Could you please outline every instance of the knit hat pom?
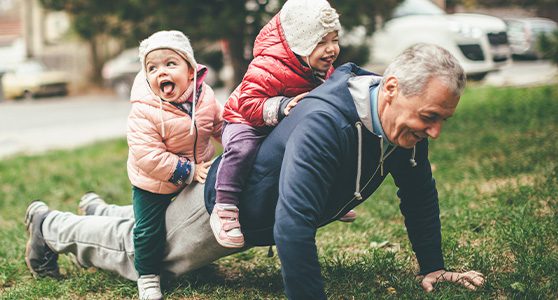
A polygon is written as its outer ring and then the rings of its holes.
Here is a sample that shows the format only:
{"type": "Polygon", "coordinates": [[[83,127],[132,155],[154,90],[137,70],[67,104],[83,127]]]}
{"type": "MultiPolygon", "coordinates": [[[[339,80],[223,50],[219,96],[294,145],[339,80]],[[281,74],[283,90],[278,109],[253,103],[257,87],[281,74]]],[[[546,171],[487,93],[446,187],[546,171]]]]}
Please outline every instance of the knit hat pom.
{"type": "Polygon", "coordinates": [[[322,38],[331,32],[341,30],[338,13],[330,5],[326,0],[288,0],[281,9],[280,14],[280,22],[288,45],[293,52],[301,56],[309,56],[322,38]]]}
{"type": "Polygon", "coordinates": [[[142,68],[145,72],[145,58],[152,51],[160,49],[170,49],[176,52],[184,58],[191,66],[195,70],[197,70],[197,64],[195,60],[193,50],[189,40],[182,32],[174,30],[169,31],[159,31],[153,34],[141,42],[139,48],[139,56],[142,68]]]}

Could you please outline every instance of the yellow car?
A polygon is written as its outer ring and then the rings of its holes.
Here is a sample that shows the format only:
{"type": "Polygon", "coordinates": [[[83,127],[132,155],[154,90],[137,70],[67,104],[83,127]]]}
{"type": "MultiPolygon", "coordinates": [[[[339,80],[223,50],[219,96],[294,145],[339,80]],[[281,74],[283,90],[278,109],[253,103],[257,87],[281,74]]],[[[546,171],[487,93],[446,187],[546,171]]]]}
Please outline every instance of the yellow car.
{"type": "Polygon", "coordinates": [[[58,95],[66,95],[68,91],[68,77],[66,73],[61,71],[53,71],[47,70],[43,64],[37,61],[27,61],[20,64],[12,71],[5,74],[2,78],[2,90],[6,99],[12,99],[21,98],[30,99],[37,96],[58,95]]]}

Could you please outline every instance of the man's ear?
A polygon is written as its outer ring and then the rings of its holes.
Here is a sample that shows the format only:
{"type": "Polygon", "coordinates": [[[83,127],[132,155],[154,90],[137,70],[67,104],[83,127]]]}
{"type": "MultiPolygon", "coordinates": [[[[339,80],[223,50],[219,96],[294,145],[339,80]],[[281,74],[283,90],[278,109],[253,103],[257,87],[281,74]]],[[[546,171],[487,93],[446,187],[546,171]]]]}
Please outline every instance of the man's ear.
{"type": "Polygon", "coordinates": [[[392,75],[391,75],[387,77],[383,86],[383,90],[382,92],[384,93],[386,102],[391,103],[397,96],[399,89],[398,85],[398,81],[396,77],[392,75]]]}

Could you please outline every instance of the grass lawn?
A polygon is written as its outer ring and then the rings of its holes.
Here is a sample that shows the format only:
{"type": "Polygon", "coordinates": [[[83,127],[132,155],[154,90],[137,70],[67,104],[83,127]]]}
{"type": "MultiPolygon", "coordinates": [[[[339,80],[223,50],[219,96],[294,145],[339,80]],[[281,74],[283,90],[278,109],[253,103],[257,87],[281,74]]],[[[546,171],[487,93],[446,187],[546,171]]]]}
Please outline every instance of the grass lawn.
{"type": "MultiPolygon", "coordinates": [[[[458,285],[443,283],[431,294],[424,294],[414,277],[418,267],[407,239],[392,180],[388,180],[373,197],[357,208],[358,220],[352,224],[335,223],[320,230],[317,238],[327,295],[333,299],[417,299],[558,299],[558,291],[558,149],[558,86],[528,88],[468,88],[456,113],[446,124],[441,138],[431,143],[430,155],[439,188],[444,252],[447,267],[454,270],[476,269],[487,276],[486,286],[471,293],[458,285]]],[[[43,155],[14,157],[0,162],[0,299],[119,299],[136,297],[135,283],[103,271],[78,269],[65,255],[60,258],[64,280],[33,279],[24,262],[26,235],[22,221],[27,204],[32,199],[41,198],[55,209],[75,211],[79,197],[86,191],[95,190],[111,203],[130,204],[130,188],[125,169],[127,148],[125,140],[116,140],[69,151],[53,151],[43,155]]],[[[266,258],[267,249],[259,248],[222,259],[207,267],[172,282],[164,289],[168,299],[229,299],[284,298],[278,257],[266,258]]]]}

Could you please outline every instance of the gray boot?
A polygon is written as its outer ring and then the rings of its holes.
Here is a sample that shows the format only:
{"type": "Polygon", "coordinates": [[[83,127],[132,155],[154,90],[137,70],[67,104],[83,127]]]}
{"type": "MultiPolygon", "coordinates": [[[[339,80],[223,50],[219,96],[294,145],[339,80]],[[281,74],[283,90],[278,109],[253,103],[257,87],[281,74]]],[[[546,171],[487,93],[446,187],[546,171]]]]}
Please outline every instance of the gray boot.
{"type": "Polygon", "coordinates": [[[57,278],[60,277],[59,268],[57,261],[58,255],[47,246],[42,233],[41,226],[44,220],[50,211],[45,203],[36,199],[27,207],[25,218],[25,223],[29,236],[26,246],[25,260],[29,269],[35,278],[48,276],[57,278]]]}
{"type": "Polygon", "coordinates": [[[91,191],[86,193],[81,197],[81,198],[78,205],[78,211],[80,215],[95,215],[95,209],[96,209],[98,205],[106,205],[107,203],[97,194],[91,191]]]}

